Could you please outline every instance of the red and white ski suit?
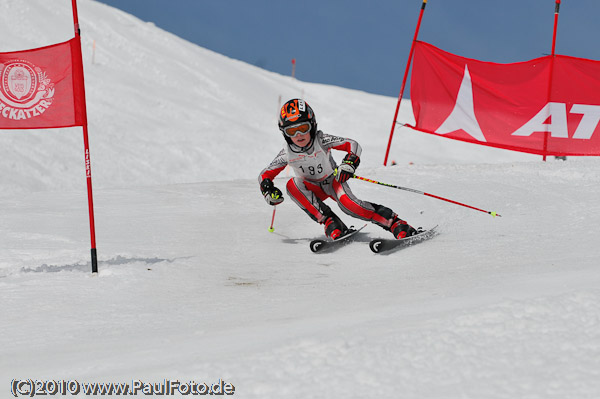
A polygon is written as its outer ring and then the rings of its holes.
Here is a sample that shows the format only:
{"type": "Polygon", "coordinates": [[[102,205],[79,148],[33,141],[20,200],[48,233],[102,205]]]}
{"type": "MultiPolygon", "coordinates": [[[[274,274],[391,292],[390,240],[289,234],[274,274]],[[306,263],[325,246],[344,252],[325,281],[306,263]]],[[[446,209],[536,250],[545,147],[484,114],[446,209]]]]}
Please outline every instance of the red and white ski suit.
{"type": "Polygon", "coordinates": [[[352,192],[347,182],[341,183],[335,179],[334,174],[337,165],[331,154],[331,150],[343,151],[360,157],[362,149],[358,143],[351,139],[330,135],[318,130],[311,146],[305,149],[287,143],[272,162],[261,172],[258,179],[259,183],[268,178],[272,180],[289,165],[297,176],[290,179],[286,185],[287,192],[291,199],[314,220],[320,223],[324,223],[330,211],[329,207],[322,202],[328,198],[334,199],[344,213],[356,218],[372,222],[388,230],[396,214],[390,209],[380,205],[358,199],[352,192]]]}

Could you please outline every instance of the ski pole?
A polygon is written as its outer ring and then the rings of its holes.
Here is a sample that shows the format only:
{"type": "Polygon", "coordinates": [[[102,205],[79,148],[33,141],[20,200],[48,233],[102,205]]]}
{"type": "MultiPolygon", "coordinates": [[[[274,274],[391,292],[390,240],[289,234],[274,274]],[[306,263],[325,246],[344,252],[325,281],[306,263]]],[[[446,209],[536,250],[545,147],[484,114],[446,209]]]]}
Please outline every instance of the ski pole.
{"type": "Polygon", "coordinates": [[[411,192],[427,196],[448,202],[465,207],[489,214],[495,217],[501,217],[501,215],[496,213],[497,212],[488,211],[481,209],[465,204],[452,200],[431,194],[417,190],[385,183],[362,177],[353,174],[353,178],[354,178],[372,183],[381,185],[402,190],[411,192]]]}
{"type": "Polygon", "coordinates": [[[274,206],[273,209],[271,224],[269,228],[268,229],[269,232],[274,232],[274,227],[273,227],[276,211],[276,206],[274,206]]]}

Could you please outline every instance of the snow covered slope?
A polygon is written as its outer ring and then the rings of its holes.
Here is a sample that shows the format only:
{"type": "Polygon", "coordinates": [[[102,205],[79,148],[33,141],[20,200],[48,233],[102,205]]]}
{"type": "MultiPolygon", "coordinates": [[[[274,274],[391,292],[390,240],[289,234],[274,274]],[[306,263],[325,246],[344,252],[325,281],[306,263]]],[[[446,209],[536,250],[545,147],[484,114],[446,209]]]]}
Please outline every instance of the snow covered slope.
{"type": "MultiPolygon", "coordinates": [[[[78,2],[82,33],[93,179],[96,187],[105,187],[226,180],[254,177],[276,154],[282,143],[276,123],[279,104],[293,97],[305,97],[316,111],[321,129],[329,133],[349,136],[361,141],[365,150],[363,165],[382,165],[397,99],[330,86],[307,83],[266,71],[201,48],[109,6],[88,0],[78,2]]],[[[79,188],[83,167],[81,128],[53,131],[2,132],[0,138],[0,190],[2,194],[32,190],[57,190],[79,188]]],[[[1,40],[0,51],[11,51],[42,46],[66,40],[74,36],[70,1],[8,0],[0,4],[1,40]]],[[[469,145],[399,130],[396,136],[391,157],[399,163],[492,162],[532,158],[526,155],[491,149],[473,148],[469,145]],[[463,147],[472,155],[465,157],[463,147]]],[[[411,120],[410,104],[404,104],[401,121],[411,120]]]]}
{"type": "MultiPolygon", "coordinates": [[[[381,168],[396,99],[324,85],[310,84],[268,72],[199,48],[122,12],[89,0],[79,1],[84,46],[100,272],[95,278],[91,274],[81,130],[0,132],[0,391],[8,397],[12,379],[47,379],[86,382],[159,383],[166,379],[212,383],[222,379],[236,386],[234,398],[353,398],[376,397],[431,398],[595,398],[600,396],[600,280],[597,231],[600,224],[600,162],[594,158],[542,163],[541,159],[398,130],[391,156],[399,165],[381,168]],[[260,197],[255,176],[277,154],[282,140],[275,126],[279,97],[304,96],[313,105],[323,131],[356,138],[364,146],[360,175],[440,195],[503,215],[499,218],[423,196],[358,181],[350,182],[358,197],[388,205],[417,227],[440,224],[441,234],[433,240],[386,256],[369,252],[368,240],[388,233],[370,224],[358,241],[331,254],[311,254],[307,243],[324,232],[288,199],[277,209],[274,234],[267,231],[273,211],[260,197]]],[[[67,40],[72,32],[69,0],[0,1],[1,52],[67,40]]],[[[409,104],[403,104],[402,120],[410,121],[409,104]]],[[[275,184],[285,185],[284,175],[275,184]]]]}

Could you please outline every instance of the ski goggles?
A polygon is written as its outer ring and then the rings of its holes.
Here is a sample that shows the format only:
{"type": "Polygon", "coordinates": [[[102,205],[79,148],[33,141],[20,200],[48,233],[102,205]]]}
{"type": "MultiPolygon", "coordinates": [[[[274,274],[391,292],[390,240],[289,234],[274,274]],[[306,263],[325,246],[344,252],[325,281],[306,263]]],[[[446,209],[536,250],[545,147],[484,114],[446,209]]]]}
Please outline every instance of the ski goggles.
{"type": "Polygon", "coordinates": [[[299,134],[303,135],[307,133],[311,130],[311,126],[310,122],[305,122],[293,125],[284,128],[283,131],[287,137],[294,137],[299,134]]]}

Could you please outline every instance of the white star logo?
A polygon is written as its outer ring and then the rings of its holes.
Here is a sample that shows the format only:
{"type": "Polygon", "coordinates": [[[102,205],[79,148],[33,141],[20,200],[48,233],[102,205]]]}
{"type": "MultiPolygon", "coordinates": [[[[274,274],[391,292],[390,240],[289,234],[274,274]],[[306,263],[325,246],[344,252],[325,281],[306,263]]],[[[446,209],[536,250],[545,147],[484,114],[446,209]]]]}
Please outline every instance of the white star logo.
{"type": "Polygon", "coordinates": [[[462,130],[477,140],[485,142],[487,141],[475,116],[473,94],[471,78],[468,70],[468,66],[465,64],[465,70],[462,82],[457,96],[455,105],[449,116],[435,132],[438,134],[446,134],[451,133],[457,130],[462,130]]]}

